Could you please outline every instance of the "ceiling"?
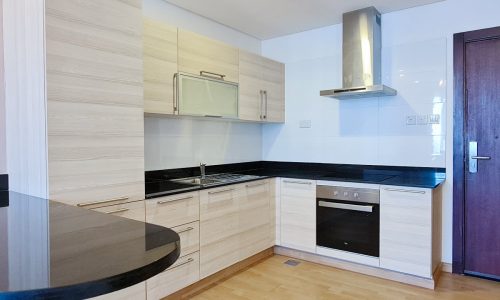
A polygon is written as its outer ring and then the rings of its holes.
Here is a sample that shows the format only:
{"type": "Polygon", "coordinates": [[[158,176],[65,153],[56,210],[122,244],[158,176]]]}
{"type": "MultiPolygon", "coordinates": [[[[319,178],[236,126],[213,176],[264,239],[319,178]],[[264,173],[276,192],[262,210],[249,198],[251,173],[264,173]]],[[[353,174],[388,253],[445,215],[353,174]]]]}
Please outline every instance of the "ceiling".
{"type": "Polygon", "coordinates": [[[164,0],[170,3],[207,18],[262,40],[340,23],[342,22],[342,13],[374,5],[381,13],[385,13],[442,1],[444,0],[164,0]]]}

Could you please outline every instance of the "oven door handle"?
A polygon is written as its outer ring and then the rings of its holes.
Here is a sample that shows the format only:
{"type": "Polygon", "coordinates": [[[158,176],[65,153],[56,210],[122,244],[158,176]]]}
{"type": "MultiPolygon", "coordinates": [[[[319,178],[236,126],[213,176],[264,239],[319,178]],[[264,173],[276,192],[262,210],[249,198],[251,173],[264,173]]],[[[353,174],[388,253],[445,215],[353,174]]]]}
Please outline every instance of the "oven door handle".
{"type": "Polygon", "coordinates": [[[339,203],[329,202],[323,201],[319,201],[318,204],[320,207],[333,208],[340,209],[357,211],[366,212],[373,212],[373,205],[358,205],[339,203]]]}

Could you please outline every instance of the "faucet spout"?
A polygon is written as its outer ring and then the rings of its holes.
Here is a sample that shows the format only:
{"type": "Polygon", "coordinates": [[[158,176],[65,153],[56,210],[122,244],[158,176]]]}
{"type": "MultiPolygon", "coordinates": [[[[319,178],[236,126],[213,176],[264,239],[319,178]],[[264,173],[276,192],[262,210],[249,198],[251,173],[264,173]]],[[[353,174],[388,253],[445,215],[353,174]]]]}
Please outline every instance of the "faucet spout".
{"type": "Polygon", "coordinates": [[[206,164],[200,163],[200,175],[201,179],[205,179],[206,176],[205,171],[206,164]]]}

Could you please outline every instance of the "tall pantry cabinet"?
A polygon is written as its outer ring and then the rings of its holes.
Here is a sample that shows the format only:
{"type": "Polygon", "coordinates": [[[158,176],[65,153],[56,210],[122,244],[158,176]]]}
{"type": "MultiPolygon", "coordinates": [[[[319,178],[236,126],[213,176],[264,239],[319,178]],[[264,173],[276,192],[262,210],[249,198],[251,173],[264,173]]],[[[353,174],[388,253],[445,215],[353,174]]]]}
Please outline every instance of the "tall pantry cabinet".
{"type": "Polygon", "coordinates": [[[103,1],[95,0],[80,1],[76,0],[4,0],[3,14],[4,22],[5,73],[7,104],[7,145],[10,165],[9,170],[12,190],[52,199],[74,205],[98,201],[130,201],[144,199],[144,133],[142,13],[142,0],[103,1]]]}

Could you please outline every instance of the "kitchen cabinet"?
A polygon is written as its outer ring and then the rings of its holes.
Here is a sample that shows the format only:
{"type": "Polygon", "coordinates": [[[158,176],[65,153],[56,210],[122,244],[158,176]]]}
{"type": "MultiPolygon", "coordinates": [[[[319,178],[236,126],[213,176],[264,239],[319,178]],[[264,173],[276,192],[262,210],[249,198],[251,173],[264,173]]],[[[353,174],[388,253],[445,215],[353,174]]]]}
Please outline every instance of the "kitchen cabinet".
{"type": "Polygon", "coordinates": [[[46,63],[43,69],[46,82],[46,108],[39,111],[46,120],[48,162],[45,162],[48,176],[48,198],[74,205],[79,203],[93,201],[106,201],[121,198],[131,201],[144,199],[144,129],[143,84],[142,23],[142,1],[102,1],[52,0],[45,2],[44,12],[46,63]]]}
{"type": "Polygon", "coordinates": [[[284,64],[265,58],[261,56],[240,50],[239,59],[239,118],[242,120],[266,122],[284,122],[285,117],[284,84],[284,64]]]}
{"type": "Polygon", "coordinates": [[[150,199],[146,200],[146,222],[164,226],[170,228],[198,221],[200,218],[200,205],[199,192],[191,192],[189,193],[185,193],[169,196],[150,199]]]}
{"type": "Polygon", "coordinates": [[[316,248],[316,184],[314,180],[305,180],[282,178],[280,183],[281,187],[281,239],[281,246],[309,252],[315,252],[316,248]]]}
{"type": "Polygon", "coordinates": [[[174,89],[173,78],[177,71],[177,28],[159,21],[144,17],[143,39],[144,63],[144,112],[154,114],[165,114],[170,115],[174,114],[174,89]]]}
{"type": "Polygon", "coordinates": [[[441,262],[441,202],[439,188],[435,190],[421,188],[389,186],[381,186],[380,193],[380,267],[383,268],[427,278],[432,278],[434,272],[441,262]]]}
{"type": "Polygon", "coordinates": [[[239,63],[238,58],[238,49],[223,43],[189,31],[178,29],[178,71],[196,75],[205,75],[213,78],[222,79],[231,82],[238,82],[238,68],[239,63]]]}
{"type": "Polygon", "coordinates": [[[145,222],[145,200],[140,200],[142,201],[138,201],[113,205],[106,206],[94,208],[92,209],[96,211],[112,215],[118,216],[143,222],[145,222]]]}

